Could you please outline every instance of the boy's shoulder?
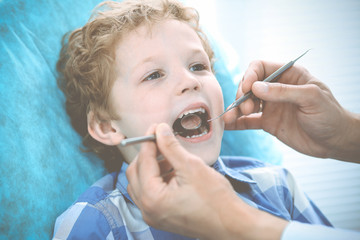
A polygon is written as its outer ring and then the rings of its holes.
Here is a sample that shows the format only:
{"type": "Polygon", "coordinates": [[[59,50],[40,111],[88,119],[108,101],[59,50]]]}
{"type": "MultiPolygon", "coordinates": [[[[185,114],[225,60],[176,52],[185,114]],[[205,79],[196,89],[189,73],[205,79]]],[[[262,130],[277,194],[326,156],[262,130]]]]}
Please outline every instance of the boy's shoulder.
{"type": "Polygon", "coordinates": [[[119,236],[126,235],[125,225],[123,221],[126,215],[131,215],[131,219],[141,216],[140,211],[136,211],[132,205],[117,188],[118,176],[119,172],[115,172],[106,175],[97,181],[90,187],[63,213],[56,219],[54,234],[54,238],[63,239],[80,237],[82,239],[91,239],[91,236],[100,236],[105,239],[109,234],[119,236]],[[128,209],[134,209],[130,214],[128,209]],[[84,234],[89,234],[85,236],[84,234]]]}
{"type": "Polygon", "coordinates": [[[118,172],[114,172],[106,175],[97,181],[80,195],[76,202],[87,202],[94,205],[103,200],[109,197],[116,189],[116,185],[118,174],[118,172]]]}
{"type": "Polygon", "coordinates": [[[74,204],[70,207],[61,215],[56,220],[54,231],[54,239],[139,239],[190,239],[179,235],[154,229],[145,223],[142,217],[141,210],[135,205],[126,191],[127,182],[125,174],[126,164],[124,164],[120,172],[115,172],[107,175],[100,179],[82,194],[74,204]]]}

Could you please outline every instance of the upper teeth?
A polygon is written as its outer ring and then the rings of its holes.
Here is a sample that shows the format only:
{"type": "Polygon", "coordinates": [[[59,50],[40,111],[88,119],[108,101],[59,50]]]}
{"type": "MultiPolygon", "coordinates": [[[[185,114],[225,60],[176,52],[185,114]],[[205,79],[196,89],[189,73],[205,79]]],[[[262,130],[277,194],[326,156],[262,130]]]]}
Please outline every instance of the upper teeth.
{"type": "Polygon", "coordinates": [[[192,113],[198,112],[205,113],[205,109],[201,107],[197,109],[195,109],[189,110],[183,113],[178,117],[181,118],[189,114],[194,114],[192,113]]]}

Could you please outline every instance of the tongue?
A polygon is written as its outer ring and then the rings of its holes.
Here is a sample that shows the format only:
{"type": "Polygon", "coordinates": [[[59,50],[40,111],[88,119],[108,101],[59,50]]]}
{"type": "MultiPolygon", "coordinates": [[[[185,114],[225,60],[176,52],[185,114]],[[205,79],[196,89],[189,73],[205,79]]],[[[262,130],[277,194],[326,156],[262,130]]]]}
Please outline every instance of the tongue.
{"type": "Polygon", "coordinates": [[[194,130],[200,127],[200,126],[202,122],[201,118],[197,115],[193,114],[189,114],[185,116],[181,119],[181,125],[184,129],[189,130],[194,130]]]}

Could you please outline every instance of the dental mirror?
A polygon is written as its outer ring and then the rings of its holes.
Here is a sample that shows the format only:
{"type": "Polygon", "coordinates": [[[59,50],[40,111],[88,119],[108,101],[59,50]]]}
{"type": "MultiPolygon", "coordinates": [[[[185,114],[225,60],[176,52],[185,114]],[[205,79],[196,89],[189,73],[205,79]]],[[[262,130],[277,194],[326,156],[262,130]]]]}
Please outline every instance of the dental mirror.
{"type": "Polygon", "coordinates": [[[194,130],[198,129],[201,125],[202,123],[202,119],[198,115],[191,113],[182,118],[180,122],[182,127],[186,130],[194,130]]]}

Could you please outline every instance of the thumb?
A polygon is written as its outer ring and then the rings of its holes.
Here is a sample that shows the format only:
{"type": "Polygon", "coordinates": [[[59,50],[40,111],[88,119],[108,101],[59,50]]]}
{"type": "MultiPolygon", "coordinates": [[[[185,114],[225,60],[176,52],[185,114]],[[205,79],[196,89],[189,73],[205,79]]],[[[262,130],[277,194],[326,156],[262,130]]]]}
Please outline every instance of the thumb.
{"type": "Polygon", "coordinates": [[[309,85],[294,85],[278,83],[270,83],[257,81],[252,86],[252,91],[255,96],[265,101],[274,102],[285,102],[292,103],[297,105],[301,105],[304,101],[307,94],[308,88],[312,86],[309,85]]]}
{"type": "Polygon", "coordinates": [[[175,137],[171,128],[165,123],[160,123],[156,129],[156,139],[159,150],[172,166],[176,170],[180,168],[186,164],[188,160],[197,158],[186,150],[175,137]]]}

